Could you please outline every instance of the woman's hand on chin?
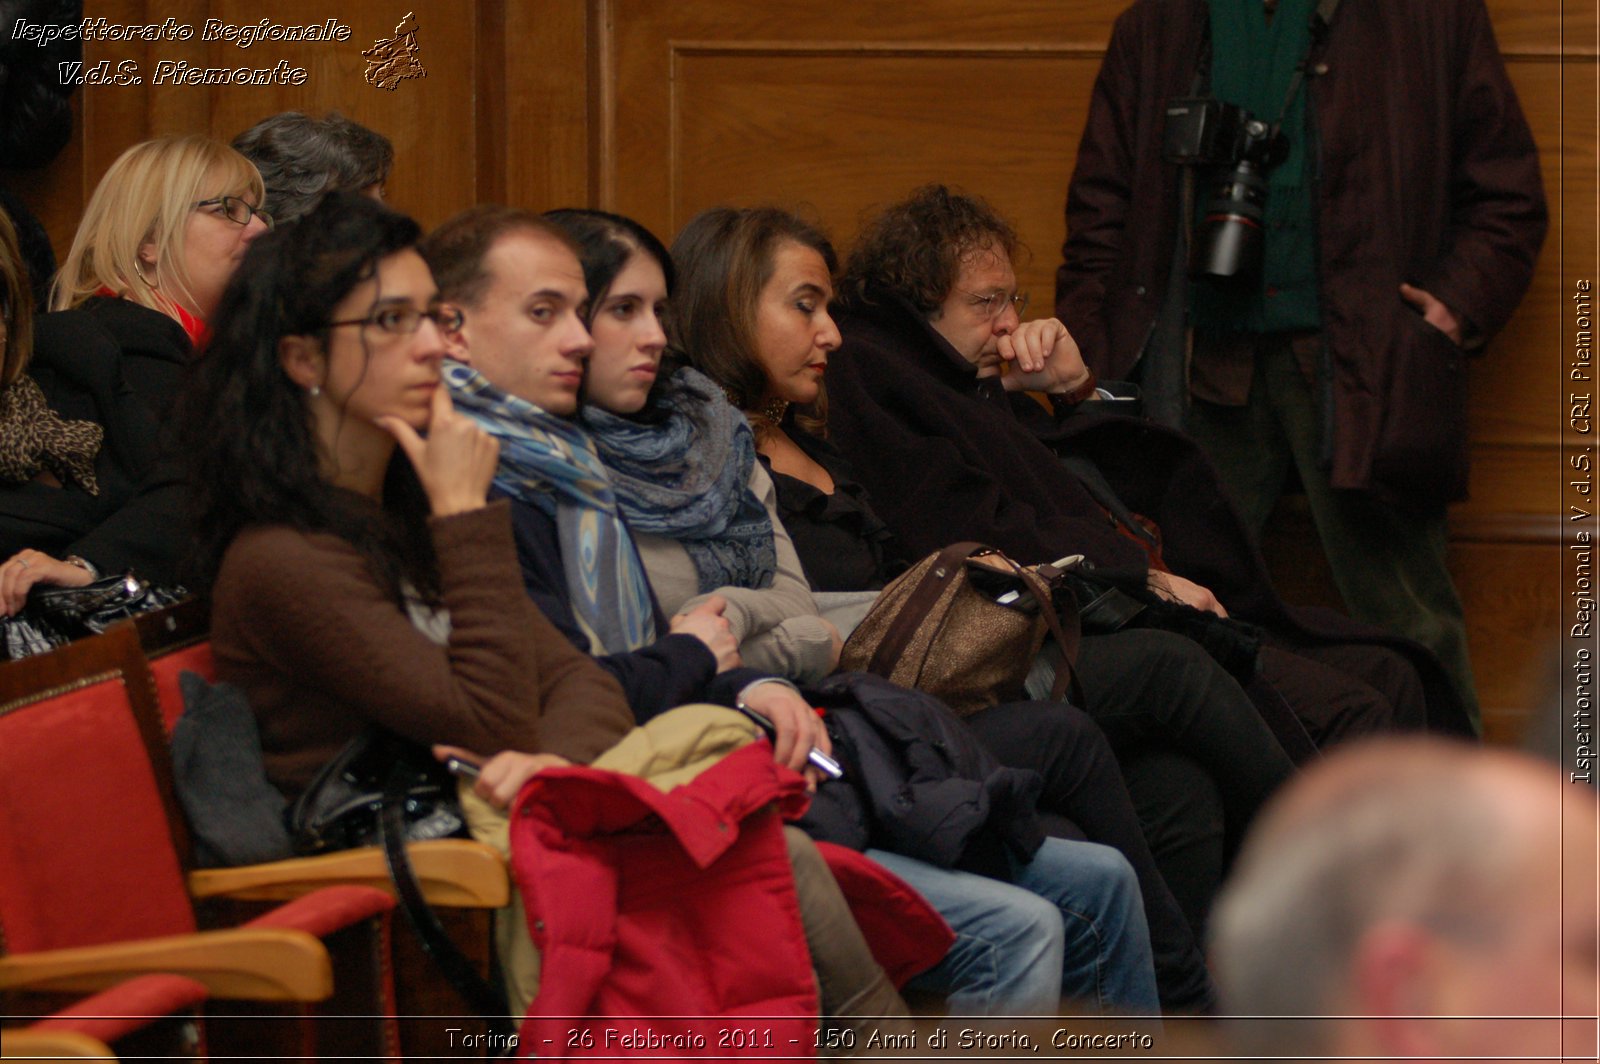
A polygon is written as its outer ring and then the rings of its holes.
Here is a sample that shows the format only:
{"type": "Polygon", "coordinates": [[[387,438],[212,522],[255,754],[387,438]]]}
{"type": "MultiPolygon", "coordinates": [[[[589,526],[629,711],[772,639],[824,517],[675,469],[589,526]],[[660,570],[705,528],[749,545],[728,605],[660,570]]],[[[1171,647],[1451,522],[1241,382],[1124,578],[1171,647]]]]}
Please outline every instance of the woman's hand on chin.
{"type": "Polygon", "coordinates": [[[37,550],[26,549],[18,552],[0,566],[0,616],[13,616],[20,612],[26,602],[29,590],[37,584],[56,586],[79,587],[88,585],[93,579],[88,571],[76,565],[58,560],[37,550]]]}
{"type": "Polygon", "coordinates": [[[434,390],[428,435],[424,438],[397,416],[387,414],[374,420],[393,436],[412,462],[435,516],[446,516],[484,507],[497,464],[499,444],[469,418],[455,413],[447,388],[442,385],[434,390]]]}

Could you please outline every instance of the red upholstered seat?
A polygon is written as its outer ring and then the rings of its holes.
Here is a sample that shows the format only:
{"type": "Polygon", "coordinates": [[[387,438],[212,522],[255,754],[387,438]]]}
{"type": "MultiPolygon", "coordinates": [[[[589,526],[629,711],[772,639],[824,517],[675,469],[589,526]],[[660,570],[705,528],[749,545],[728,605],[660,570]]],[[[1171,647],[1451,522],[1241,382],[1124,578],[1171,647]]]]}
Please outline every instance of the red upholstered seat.
{"type": "MultiPolygon", "coordinates": [[[[131,704],[144,678],[110,654],[82,654],[77,644],[55,654],[77,653],[87,666],[81,675],[63,677],[54,685],[18,692],[0,705],[0,925],[8,953],[60,948],[195,931],[196,924],[177,850],[168,825],[167,807],[131,704]]],[[[127,645],[130,633],[87,641],[111,650],[127,645]]],[[[0,680],[10,680],[28,660],[0,669],[0,680]]]]}
{"type": "Polygon", "coordinates": [[[165,732],[169,737],[184,708],[178,676],[185,671],[194,672],[210,683],[215,681],[214,662],[208,637],[209,609],[203,600],[189,599],[162,610],[138,616],[135,622],[154,682],[158,707],[165,732]]]}
{"type": "Polygon", "coordinates": [[[183,711],[184,705],[179,684],[179,675],[186,671],[195,673],[211,683],[215,680],[214,663],[209,639],[184,648],[155,656],[148,660],[155,686],[163,728],[170,735],[183,711]]]}
{"type": "MultiPolygon", "coordinates": [[[[228,972],[227,958],[204,961],[187,972],[217,994],[258,987],[260,995],[274,1000],[319,1001],[332,989],[328,956],[313,940],[377,916],[386,921],[394,903],[389,893],[364,886],[338,886],[314,892],[247,924],[244,929],[195,934],[196,918],[185,880],[187,841],[174,801],[152,681],[134,627],[125,625],[42,656],[0,665],[0,951],[0,986],[20,986],[43,964],[54,965],[38,985],[82,991],[125,980],[136,971],[162,971],[162,939],[171,939],[189,959],[211,942],[226,946],[239,967],[228,972]],[[258,971],[244,971],[252,943],[288,964],[262,961],[258,971]],[[73,967],[83,961],[89,974],[73,967]]],[[[140,984],[146,993],[177,984],[140,984]]]]}

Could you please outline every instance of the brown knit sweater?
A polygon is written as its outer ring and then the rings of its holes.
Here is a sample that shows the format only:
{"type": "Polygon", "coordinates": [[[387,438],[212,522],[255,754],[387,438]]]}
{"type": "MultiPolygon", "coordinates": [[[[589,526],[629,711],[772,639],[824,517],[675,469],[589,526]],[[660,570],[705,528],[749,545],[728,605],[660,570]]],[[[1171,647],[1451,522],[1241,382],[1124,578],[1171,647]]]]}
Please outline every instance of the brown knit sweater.
{"type": "Polygon", "coordinates": [[[329,533],[308,534],[286,526],[255,526],[241,533],[226,551],[214,589],[212,640],[218,679],[242,687],[257,714],[269,779],[292,799],[367,722],[378,722],[417,742],[457,744],[487,756],[505,749],[555,753],[584,764],[620,739],[634,724],[618,684],[553,628],[524,593],[505,502],[430,522],[452,631],[447,645],[439,646],[419,631],[378,584],[351,543],[329,533]]]}

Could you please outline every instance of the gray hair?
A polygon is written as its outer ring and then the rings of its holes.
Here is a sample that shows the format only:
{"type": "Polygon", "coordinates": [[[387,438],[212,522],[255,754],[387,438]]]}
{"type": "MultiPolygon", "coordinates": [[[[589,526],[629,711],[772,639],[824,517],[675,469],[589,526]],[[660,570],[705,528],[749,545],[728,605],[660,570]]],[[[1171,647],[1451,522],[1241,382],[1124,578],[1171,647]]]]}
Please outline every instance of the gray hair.
{"type": "MultiPolygon", "coordinates": [[[[1250,836],[1211,920],[1211,957],[1225,1012],[1246,1016],[1314,1017],[1342,1012],[1355,952],[1368,928],[1393,920],[1452,937],[1492,932],[1521,863],[1508,854],[1518,843],[1498,785],[1506,765],[1521,759],[1437,739],[1389,740],[1336,755],[1306,774],[1274,802],[1250,836]]],[[[1293,1045],[1297,1054],[1330,1052],[1331,1026],[1302,1019],[1278,1022],[1241,1022],[1231,1031],[1241,1052],[1267,1056],[1293,1045]]]]}
{"type": "Polygon", "coordinates": [[[293,110],[268,117],[236,137],[232,145],[256,165],[266,185],[266,207],[278,222],[289,222],[307,214],[326,193],[339,190],[360,191],[386,180],[393,162],[393,146],[386,137],[333,111],[320,120],[293,110]]]}

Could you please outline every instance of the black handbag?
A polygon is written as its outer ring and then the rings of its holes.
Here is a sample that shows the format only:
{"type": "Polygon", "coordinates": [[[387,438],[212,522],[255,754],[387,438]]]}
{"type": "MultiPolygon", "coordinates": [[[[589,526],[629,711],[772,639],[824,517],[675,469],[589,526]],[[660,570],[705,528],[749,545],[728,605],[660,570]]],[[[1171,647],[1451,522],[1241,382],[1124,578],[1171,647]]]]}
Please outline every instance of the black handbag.
{"type": "Polygon", "coordinates": [[[1056,586],[1070,591],[1084,634],[1106,634],[1129,628],[1148,628],[1168,631],[1192,639],[1244,686],[1255,677],[1263,632],[1258,626],[1167,600],[1142,586],[1134,587],[1106,575],[1084,559],[1058,571],[1059,581],[1056,586]]]}
{"type": "Polygon", "coordinates": [[[466,835],[466,820],[457,798],[456,781],[425,747],[373,726],[355,737],[323,768],[285,814],[296,854],[306,856],[369,845],[382,847],[402,911],[426,951],[455,990],[489,1027],[490,1045],[514,1052],[516,1031],[503,991],[482,977],[449,936],[421,890],[404,843],[466,835]]]}
{"type": "Polygon", "coordinates": [[[456,797],[456,781],[428,750],[382,729],[370,728],[352,739],[316,776],[285,814],[295,854],[304,856],[379,844],[385,798],[391,784],[399,788],[397,802],[400,813],[402,840],[412,841],[465,836],[465,819],[456,797]]]}
{"type": "Polygon", "coordinates": [[[45,652],[80,638],[102,633],[114,623],[141,613],[162,609],[188,597],[183,587],[161,588],[130,574],[106,577],[81,587],[35,585],[29,592],[25,606],[17,615],[0,621],[6,658],[10,660],[45,652]]]}

